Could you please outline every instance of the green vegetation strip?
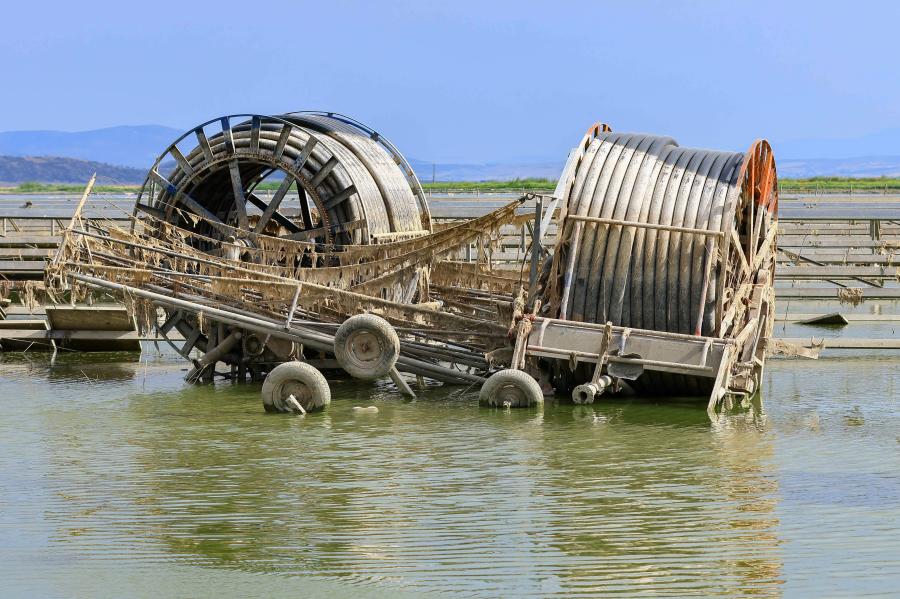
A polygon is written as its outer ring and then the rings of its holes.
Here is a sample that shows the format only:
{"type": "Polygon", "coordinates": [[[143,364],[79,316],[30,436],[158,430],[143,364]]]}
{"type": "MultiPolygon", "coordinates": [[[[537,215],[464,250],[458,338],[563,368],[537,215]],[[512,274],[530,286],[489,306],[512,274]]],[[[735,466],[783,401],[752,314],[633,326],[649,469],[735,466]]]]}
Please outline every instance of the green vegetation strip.
{"type": "MultiPolygon", "coordinates": [[[[556,185],[556,180],[537,178],[527,178],[504,181],[488,181],[472,182],[458,181],[450,182],[422,183],[422,187],[426,191],[442,192],[449,191],[465,192],[488,191],[506,192],[527,191],[549,191],[554,189],[556,185]]],[[[274,191],[279,187],[280,183],[276,181],[265,181],[256,188],[263,191],[274,191]]]]}
{"type": "Polygon", "coordinates": [[[900,178],[881,177],[865,178],[835,177],[815,177],[802,179],[779,178],[779,187],[781,192],[826,193],[893,193],[900,191],[900,178]]]}
{"type": "MultiPolygon", "coordinates": [[[[780,191],[784,193],[829,193],[833,194],[864,193],[900,193],[900,178],[877,177],[873,178],[824,177],[798,179],[779,178],[780,191]]],[[[468,182],[464,181],[425,183],[421,184],[426,191],[439,193],[444,192],[479,193],[502,192],[536,191],[551,192],[556,186],[556,180],[540,178],[527,178],[505,181],[490,181],[468,182]]],[[[52,184],[32,182],[26,182],[14,187],[0,187],[0,194],[80,193],[84,189],[84,185],[76,184],[52,184]]],[[[94,191],[98,193],[137,193],[141,186],[110,186],[95,186],[94,191]]],[[[260,184],[257,189],[263,191],[275,191],[279,186],[279,182],[271,181],[260,184]]]]}
{"type": "MultiPolygon", "coordinates": [[[[83,193],[86,184],[64,184],[29,182],[26,182],[14,187],[0,187],[0,194],[36,194],[59,193],[83,193]]],[[[96,193],[119,193],[138,192],[141,186],[95,185],[92,190],[96,193]]]]}
{"type": "Polygon", "coordinates": [[[427,191],[439,192],[444,191],[501,191],[552,191],[556,186],[556,180],[540,178],[526,178],[505,181],[461,182],[447,182],[423,183],[423,188],[427,191]]]}

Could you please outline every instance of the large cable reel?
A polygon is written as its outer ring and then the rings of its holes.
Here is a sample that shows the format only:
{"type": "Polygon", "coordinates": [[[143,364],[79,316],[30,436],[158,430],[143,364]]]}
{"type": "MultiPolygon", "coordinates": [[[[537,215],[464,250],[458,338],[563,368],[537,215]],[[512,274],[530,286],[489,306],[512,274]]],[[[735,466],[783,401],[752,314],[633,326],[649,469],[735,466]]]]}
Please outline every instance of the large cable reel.
{"type": "Polygon", "coordinates": [[[230,115],[207,121],[182,135],[157,158],[138,196],[137,208],[185,228],[214,237],[225,234],[223,225],[294,240],[342,244],[365,244],[431,232],[431,221],[424,193],[409,164],[391,143],[370,128],[340,114],[314,112],[296,112],[276,116],[254,115],[230,115]],[[255,189],[264,180],[281,180],[278,189],[265,197],[255,189]]]}
{"type": "MultiPolygon", "coordinates": [[[[393,144],[374,130],[345,115],[326,112],[295,112],[278,115],[236,114],[209,120],[184,133],[159,155],[152,166],[137,198],[135,216],[144,213],[193,233],[186,241],[200,252],[221,252],[222,242],[252,249],[257,234],[279,239],[312,243],[315,248],[383,243],[425,235],[433,231],[426,197],[409,163],[393,144]],[[276,185],[264,189],[259,185],[265,181],[276,185]]],[[[186,314],[173,325],[196,347],[204,351],[211,345],[208,333],[197,334],[198,322],[186,314]]],[[[287,359],[287,355],[272,355],[268,352],[251,352],[258,361],[287,359]]],[[[318,252],[316,261],[302,263],[305,267],[331,266],[321,258],[328,252],[318,252]]],[[[253,262],[253,253],[237,252],[236,258],[253,262]]],[[[243,345],[255,340],[248,336],[243,345]]]]}
{"type": "MultiPolygon", "coordinates": [[[[746,154],[679,147],[673,138],[637,133],[614,133],[604,125],[594,125],[571,155],[556,192],[560,196],[562,228],[543,296],[544,315],[572,320],[695,335],[727,336],[722,319],[738,286],[747,280],[772,282],[774,261],[759,266],[754,259],[764,244],[773,242],[769,232],[777,223],[778,188],[773,154],[767,141],[757,140],[746,154]],[[650,226],[624,225],[619,223],[638,223],[650,226]]],[[[648,371],[633,385],[643,392],[658,394],[706,394],[710,379],[648,371]]],[[[590,378],[588,367],[573,373],[559,372],[560,386],[569,388],[590,378]]]]}

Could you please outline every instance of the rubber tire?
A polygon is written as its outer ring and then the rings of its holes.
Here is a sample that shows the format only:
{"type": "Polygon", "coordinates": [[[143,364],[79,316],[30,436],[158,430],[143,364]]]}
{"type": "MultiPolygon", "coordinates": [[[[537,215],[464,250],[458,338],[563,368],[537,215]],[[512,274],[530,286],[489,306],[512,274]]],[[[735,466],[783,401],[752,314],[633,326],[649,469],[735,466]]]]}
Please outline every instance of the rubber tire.
{"type": "Polygon", "coordinates": [[[505,402],[509,401],[509,407],[513,408],[524,407],[530,407],[543,404],[544,396],[539,383],[529,374],[521,370],[508,369],[493,373],[482,386],[479,397],[480,403],[493,407],[505,407],[505,402]]]}
{"type": "Polygon", "coordinates": [[[349,318],[341,324],[336,333],[334,341],[334,352],[339,365],[349,374],[355,378],[363,380],[374,380],[387,376],[394,367],[400,354],[400,342],[397,333],[388,321],[374,314],[359,314],[349,318]],[[377,354],[368,360],[360,359],[350,348],[355,337],[367,334],[380,346],[377,354]]]}
{"type": "Polygon", "coordinates": [[[295,410],[285,402],[288,395],[293,394],[302,407],[308,412],[324,409],[331,401],[330,388],[327,381],[320,371],[308,363],[293,361],[280,364],[270,371],[263,382],[261,394],[265,411],[271,413],[291,413],[295,410]]]}

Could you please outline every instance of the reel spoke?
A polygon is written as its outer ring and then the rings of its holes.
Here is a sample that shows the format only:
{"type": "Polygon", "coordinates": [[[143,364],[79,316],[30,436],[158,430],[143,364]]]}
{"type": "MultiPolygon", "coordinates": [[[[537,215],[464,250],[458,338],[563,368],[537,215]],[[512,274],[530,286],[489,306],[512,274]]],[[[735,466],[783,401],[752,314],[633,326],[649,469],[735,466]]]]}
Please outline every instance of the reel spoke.
{"type": "Polygon", "coordinates": [[[229,162],[229,168],[234,198],[233,210],[238,219],[239,228],[249,231],[249,225],[246,208],[246,202],[243,185],[240,172],[240,163],[236,157],[229,162]]]}
{"type": "Polygon", "coordinates": [[[268,204],[253,193],[249,193],[247,197],[249,202],[261,210],[265,210],[263,216],[268,215],[264,222],[262,216],[253,231],[257,233],[261,233],[265,225],[268,221],[273,219],[279,224],[293,233],[302,230],[295,223],[274,209],[270,211],[270,208],[274,202],[274,199],[268,204]],[[262,227],[259,226],[262,222],[262,227]]]}

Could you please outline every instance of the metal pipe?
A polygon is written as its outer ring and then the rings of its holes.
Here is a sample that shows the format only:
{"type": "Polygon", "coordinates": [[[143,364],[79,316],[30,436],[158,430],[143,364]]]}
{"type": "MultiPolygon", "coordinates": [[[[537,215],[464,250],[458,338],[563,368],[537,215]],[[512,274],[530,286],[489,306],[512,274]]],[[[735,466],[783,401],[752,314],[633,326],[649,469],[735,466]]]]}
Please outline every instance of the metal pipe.
{"type": "MultiPolygon", "coordinates": [[[[286,330],[279,324],[274,324],[261,319],[192,302],[81,274],[72,274],[71,277],[86,284],[127,293],[162,304],[178,307],[192,312],[205,314],[215,320],[287,340],[298,341],[313,349],[330,353],[334,350],[333,336],[297,329],[296,327],[286,330]]],[[[401,355],[397,362],[399,369],[415,374],[420,374],[443,382],[468,384],[484,382],[484,378],[401,355]]]]}
{"type": "Polygon", "coordinates": [[[577,221],[574,226],[575,230],[574,234],[568,249],[567,264],[564,273],[564,281],[560,311],[560,319],[567,319],[569,301],[574,273],[573,273],[580,240],[583,227],[583,223],[577,221]]]}
{"type": "MultiPolygon", "coordinates": [[[[611,363],[616,363],[631,364],[655,367],[672,368],[694,371],[701,373],[712,372],[712,367],[703,365],[689,364],[678,362],[665,361],[636,358],[629,358],[617,356],[608,356],[607,361],[611,363]]],[[[526,349],[530,352],[552,353],[559,354],[559,359],[567,359],[572,356],[596,362],[601,357],[599,353],[545,347],[536,345],[528,345],[526,349]]]]}
{"type": "Polygon", "coordinates": [[[236,330],[230,334],[216,346],[207,352],[197,360],[199,366],[204,367],[219,361],[222,357],[230,351],[242,337],[242,333],[236,330]]]}
{"type": "Polygon", "coordinates": [[[602,225],[617,225],[621,227],[637,227],[643,229],[652,229],[656,231],[668,231],[676,233],[687,233],[691,235],[703,235],[707,237],[721,237],[726,235],[720,231],[710,231],[706,229],[696,229],[692,227],[675,227],[667,225],[660,225],[652,223],[642,223],[630,220],[622,220],[614,218],[598,218],[590,216],[582,216],[575,214],[571,214],[567,217],[573,220],[579,220],[588,223],[596,223],[602,225]]]}

